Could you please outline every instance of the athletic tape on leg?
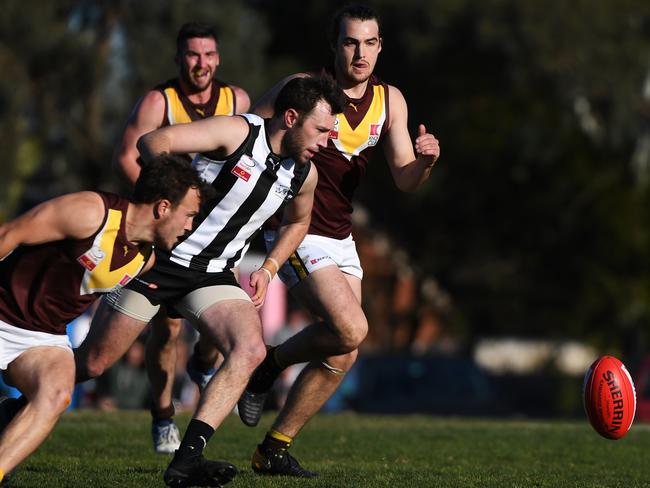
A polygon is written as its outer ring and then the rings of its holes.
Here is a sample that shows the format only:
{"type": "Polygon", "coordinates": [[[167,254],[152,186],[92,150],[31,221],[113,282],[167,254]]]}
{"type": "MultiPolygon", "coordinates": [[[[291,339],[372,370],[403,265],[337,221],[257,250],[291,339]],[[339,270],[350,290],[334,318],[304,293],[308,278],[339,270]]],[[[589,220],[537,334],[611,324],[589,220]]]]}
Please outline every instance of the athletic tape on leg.
{"type": "Polygon", "coordinates": [[[327,371],[335,375],[339,375],[340,376],[345,375],[346,371],[342,369],[334,367],[330,365],[326,362],[322,360],[321,364],[327,371]]]}

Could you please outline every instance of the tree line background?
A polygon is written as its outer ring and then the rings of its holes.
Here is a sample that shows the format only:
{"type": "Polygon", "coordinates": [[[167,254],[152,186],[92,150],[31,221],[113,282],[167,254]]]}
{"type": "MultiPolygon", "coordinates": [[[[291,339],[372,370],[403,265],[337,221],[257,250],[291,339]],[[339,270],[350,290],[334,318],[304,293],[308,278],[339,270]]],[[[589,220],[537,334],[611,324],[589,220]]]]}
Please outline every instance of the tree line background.
{"type": "MultiPolygon", "coordinates": [[[[465,338],[500,335],[581,339],[599,347],[639,355],[647,351],[650,310],[650,4],[642,0],[560,1],[474,0],[378,0],[369,3],[383,15],[383,47],[376,73],[401,89],[408,103],[411,134],[421,122],[441,140],[442,156],[426,185],[414,194],[398,194],[378,153],[358,196],[370,215],[373,226],[388,233],[394,243],[406,250],[419,277],[434,277],[453,303],[452,326],[465,338]]],[[[177,29],[185,20],[205,20],[219,27],[222,62],[217,77],[247,89],[253,101],[283,76],[298,71],[317,69],[333,60],[326,36],[329,15],[344,2],[183,0],[160,2],[149,0],[63,0],[56,2],[4,0],[0,24],[0,143],[4,151],[0,172],[0,219],[4,220],[49,197],[81,189],[119,189],[110,161],[122,127],[136,100],[150,88],[178,73],[173,62],[177,29]]]]}

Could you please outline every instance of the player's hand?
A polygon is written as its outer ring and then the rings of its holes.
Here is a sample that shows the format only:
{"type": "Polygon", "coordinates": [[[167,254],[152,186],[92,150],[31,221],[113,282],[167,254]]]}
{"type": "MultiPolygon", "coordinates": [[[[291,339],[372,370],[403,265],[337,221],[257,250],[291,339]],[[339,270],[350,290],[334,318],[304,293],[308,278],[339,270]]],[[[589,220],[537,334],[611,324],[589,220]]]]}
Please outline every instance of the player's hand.
{"type": "Polygon", "coordinates": [[[440,149],[439,142],[433,135],[426,132],[426,127],[422,124],[420,124],[418,130],[418,136],[415,141],[415,151],[418,159],[425,159],[427,168],[432,167],[438,159],[440,155],[440,149]]]}
{"type": "Polygon", "coordinates": [[[254,294],[251,297],[252,302],[256,309],[260,309],[264,303],[269,284],[270,284],[270,276],[268,272],[263,269],[258,269],[250,275],[250,287],[254,290],[254,294]]]}

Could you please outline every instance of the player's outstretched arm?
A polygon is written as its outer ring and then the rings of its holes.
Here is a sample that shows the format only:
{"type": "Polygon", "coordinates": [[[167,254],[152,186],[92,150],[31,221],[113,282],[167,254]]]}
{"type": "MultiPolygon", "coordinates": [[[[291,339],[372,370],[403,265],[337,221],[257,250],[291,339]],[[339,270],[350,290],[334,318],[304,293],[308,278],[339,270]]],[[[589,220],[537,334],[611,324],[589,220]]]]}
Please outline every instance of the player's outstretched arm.
{"type": "Polygon", "coordinates": [[[269,252],[265,261],[260,269],[251,274],[250,286],[256,291],[251,298],[257,309],[263,305],[268,286],[273,277],[277,273],[279,268],[297,248],[304,238],[309,228],[314,192],[318,178],[316,169],[312,163],[309,173],[298,194],[287,206],[285,210],[282,224],[278,231],[278,238],[274,246],[269,252]]]}
{"type": "Polygon", "coordinates": [[[99,194],[92,192],[79,192],[62,196],[42,203],[19,217],[0,226],[0,258],[4,258],[20,245],[36,245],[68,238],[79,239],[88,237],[97,231],[103,222],[105,214],[105,209],[103,201],[99,194]]]}
{"type": "Polygon", "coordinates": [[[440,156],[440,148],[438,140],[431,134],[427,133],[426,128],[423,124],[419,124],[417,137],[414,146],[408,131],[408,111],[406,102],[402,94],[397,88],[389,86],[390,117],[389,126],[386,139],[383,145],[384,150],[392,175],[397,187],[403,191],[413,191],[428,179],[432,168],[440,156]]]}
{"type": "Polygon", "coordinates": [[[164,95],[157,90],[152,90],[145,95],[136,105],[128,119],[124,129],[121,141],[113,156],[113,168],[133,187],[140,173],[139,152],[136,146],[137,141],[141,136],[162,126],[165,114],[165,102],[164,95]]]}
{"type": "Polygon", "coordinates": [[[245,119],[239,116],[215,116],[189,123],[167,126],[144,135],[137,141],[137,147],[144,161],[149,162],[162,153],[174,153],[179,154],[200,153],[214,151],[224,157],[233,153],[245,139],[249,131],[249,126],[245,119]]]}

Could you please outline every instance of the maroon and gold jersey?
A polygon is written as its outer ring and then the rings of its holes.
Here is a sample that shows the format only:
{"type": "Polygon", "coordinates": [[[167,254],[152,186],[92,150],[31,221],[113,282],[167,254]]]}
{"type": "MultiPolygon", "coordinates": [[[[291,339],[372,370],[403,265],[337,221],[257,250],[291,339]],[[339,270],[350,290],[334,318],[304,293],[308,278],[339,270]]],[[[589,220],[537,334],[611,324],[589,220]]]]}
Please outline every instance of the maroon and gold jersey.
{"type": "Polygon", "coordinates": [[[196,104],[190,101],[188,97],[181,90],[178,79],[172,79],[155,88],[161,91],[165,98],[165,116],[161,126],[172,125],[182,123],[187,123],[216,115],[234,115],[236,112],[236,98],[233,89],[226,84],[218,80],[213,80],[211,96],[207,103],[203,104],[196,104]]]}
{"type": "Polygon", "coordinates": [[[339,239],[343,239],[350,235],[352,228],[351,220],[353,195],[366,171],[367,164],[375,147],[386,132],[389,117],[388,86],[372,74],[363,97],[356,99],[348,98],[346,107],[343,113],[337,115],[334,128],[330,133],[327,147],[320,150],[312,159],[318,171],[318,182],[315,192],[311,223],[308,233],[339,239]]]}
{"type": "Polygon", "coordinates": [[[32,246],[20,246],[0,262],[0,320],[16,327],[56,334],[66,334],[66,324],[82,314],[100,295],[125,285],[140,272],[152,252],[151,244],[140,245],[129,242],[125,234],[128,200],[113,194],[98,192],[104,201],[106,209],[106,216],[99,230],[84,240],[68,239],[32,246]]]}

